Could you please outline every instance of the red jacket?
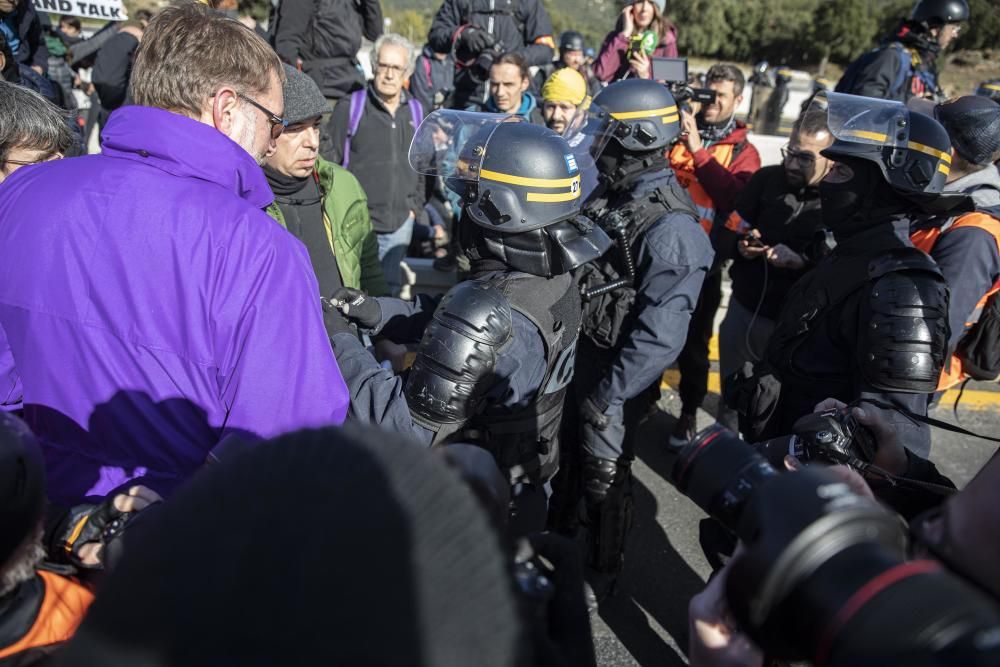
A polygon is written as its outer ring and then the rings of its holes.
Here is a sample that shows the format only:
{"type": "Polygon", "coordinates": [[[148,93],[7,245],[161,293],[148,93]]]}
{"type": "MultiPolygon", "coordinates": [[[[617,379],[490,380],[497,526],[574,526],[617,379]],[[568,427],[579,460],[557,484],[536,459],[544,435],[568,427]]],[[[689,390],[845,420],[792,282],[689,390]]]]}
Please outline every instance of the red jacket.
{"type": "Polygon", "coordinates": [[[690,190],[691,180],[696,181],[712,201],[715,219],[727,216],[734,208],[738,196],[751,177],[761,166],[760,156],[757,150],[747,139],[748,130],[746,124],[737,120],[734,130],[725,138],[709,147],[700,149],[692,156],[683,143],[677,143],[669,153],[669,159],[681,183],[690,190]],[[715,153],[732,155],[729,165],[720,163],[716,158],[715,153]]]}

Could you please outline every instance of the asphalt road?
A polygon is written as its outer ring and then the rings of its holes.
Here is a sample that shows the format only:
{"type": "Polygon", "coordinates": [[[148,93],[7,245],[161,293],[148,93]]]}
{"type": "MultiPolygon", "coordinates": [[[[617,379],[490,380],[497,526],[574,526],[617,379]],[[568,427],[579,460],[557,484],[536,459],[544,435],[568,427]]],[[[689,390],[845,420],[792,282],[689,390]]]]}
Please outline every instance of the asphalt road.
{"type": "MultiPolygon", "coordinates": [[[[670,388],[664,390],[659,412],[645,424],[634,470],[635,521],[629,540],[625,568],[619,580],[617,594],[606,601],[592,621],[599,666],[644,665],[685,665],[688,639],[687,604],[690,597],[701,589],[710,570],[698,542],[698,523],[705,515],[667,482],[669,474],[665,444],[679,409],[679,399],[670,388]]],[[[932,460],[961,487],[971,478],[997,447],[990,443],[936,430],[933,436],[932,460]]],[[[963,405],[959,413],[961,427],[988,435],[1000,435],[1000,385],[969,384],[968,389],[975,391],[974,410],[963,405]]],[[[710,394],[698,423],[700,429],[711,424],[717,394],[710,394]]],[[[932,416],[956,423],[949,404],[932,411],[932,416]]]]}

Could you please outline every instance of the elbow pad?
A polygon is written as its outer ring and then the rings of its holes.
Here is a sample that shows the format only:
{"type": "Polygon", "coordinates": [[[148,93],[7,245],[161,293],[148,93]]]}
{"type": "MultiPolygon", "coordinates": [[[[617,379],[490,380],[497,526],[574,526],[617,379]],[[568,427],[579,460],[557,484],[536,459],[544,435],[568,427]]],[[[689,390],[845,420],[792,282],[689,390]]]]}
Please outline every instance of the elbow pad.
{"type": "Polygon", "coordinates": [[[466,281],[456,286],[443,298],[423,336],[406,383],[405,392],[408,407],[415,422],[436,432],[443,426],[463,423],[478,412],[482,395],[488,387],[496,365],[499,350],[511,339],[513,332],[512,310],[507,298],[496,286],[486,282],[466,281]]]}

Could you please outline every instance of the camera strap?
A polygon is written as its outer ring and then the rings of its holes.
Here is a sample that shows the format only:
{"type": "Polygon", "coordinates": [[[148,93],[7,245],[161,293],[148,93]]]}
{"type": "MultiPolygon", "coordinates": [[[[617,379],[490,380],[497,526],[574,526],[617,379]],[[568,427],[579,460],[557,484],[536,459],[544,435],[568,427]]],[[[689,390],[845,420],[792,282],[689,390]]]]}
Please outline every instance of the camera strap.
{"type": "Polygon", "coordinates": [[[996,443],[1000,443],[1000,438],[982,435],[955,425],[929,417],[917,414],[899,406],[868,398],[862,398],[855,402],[852,406],[862,403],[868,403],[881,409],[892,410],[904,415],[912,421],[922,423],[951,432],[979,439],[996,443]]]}

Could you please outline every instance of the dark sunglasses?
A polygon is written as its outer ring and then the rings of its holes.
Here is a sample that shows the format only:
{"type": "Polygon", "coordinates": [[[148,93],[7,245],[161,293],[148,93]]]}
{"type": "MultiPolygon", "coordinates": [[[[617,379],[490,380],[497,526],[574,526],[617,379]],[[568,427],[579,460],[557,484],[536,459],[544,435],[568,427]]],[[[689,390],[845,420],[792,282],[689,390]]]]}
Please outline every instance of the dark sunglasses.
{"type": "Polygon", "coordinates": [[[277,140],[288,126],[288,121],[280,117],[248,96],[242,93],[237,93],[238,97],[252,105],[265,114],[271,127],[271,136],[272,140],[277,140]]]}

